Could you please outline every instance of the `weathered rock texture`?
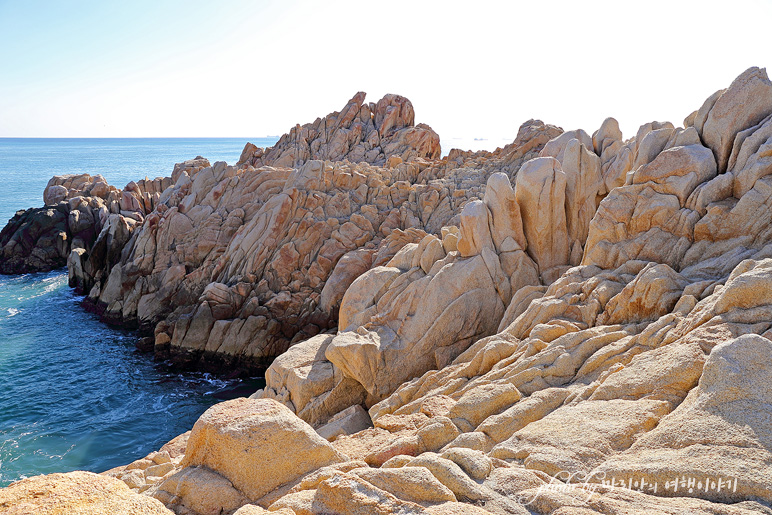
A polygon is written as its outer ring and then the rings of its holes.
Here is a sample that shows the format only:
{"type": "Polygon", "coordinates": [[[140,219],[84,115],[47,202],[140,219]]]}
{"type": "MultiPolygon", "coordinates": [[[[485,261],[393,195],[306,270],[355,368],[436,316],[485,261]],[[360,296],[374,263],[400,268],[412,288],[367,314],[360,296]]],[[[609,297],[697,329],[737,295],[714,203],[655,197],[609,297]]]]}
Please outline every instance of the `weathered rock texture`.
{"type": "MultiPolygon", "coordinates": [[[[425,467],[460,500],[474,501],[492,513],[525,513],[520,500],[534,513],[559,513],[567,504],[584,513],[686,512],[739,513],[772,503],[768,478],[772,412],[762,400],[770,371],[772,233],[766,211],[772,189],[764,182],[772,173],[768,152],[772,93],[764,93],[768,80],[763,70],[749,70],[717,96],[719,109],[710,117],[716,99],[683,130],[661,122],[644,125],[634,139],[623,142],[615,122],[607,120],[592,139],[580,130],[554,139],[516,172],[512,202],[491,199],[511,197],[503,183],[489,183],[482,202],[468,202],[462,211],[457,238],[451,230],[401,250],[387,266],[367,271],[349,287],[343,299],[338,334],[304,342],[305,360],[277,359],[267,375],[268,388],[257,395],[278,398],[314,425],[349,402],[368,405],[375,428],[336,438],[333,445],[374,467],[425,467]],[[505,313],[485,304],[506,289],[496,287],[443,323],[433,309],[449,305],[478,288],[465,268],[488,251],[500,261],[503,237],[496,235],[497,205],[518,206],[506,209],[511,247],[524,253],[515,277],[529,269],[532,280],[512,286],[512,269],[500,275],[509,280],[510,290],[500,297],[505,313]],[[446,334],[477,320],[481,313],[500,322],[495,335],[478,340],[447,364],[436,359],[437,352],[464,340],[462,333],[446,334]],[[436,276],[446,273],[468,286],[457,292],[446,284],[433,294],[429,278],[437,261],[436,276]],[[404,338],[423,312],[429,317],[417,336],[404,338]],[[571,479],[577,486],[549,490],[544,481],[561,482],[571,479]],[[437,337],[444,343],[422,348],[423,341],[437,337]],[[418,368],[437,369],[411,381],[418,368]],[[398,297],[415,283],[413,297],[398,297]],[[459,254],[450,262],[448,247],[459,254]]],[[[329,483],[303,498],[311,513],[330,487],[329,483]]],[[[407,488],[389,490],[398,499],[407,488]]],[[[298,506],[299,494],[283,506],[298,506]]],[[[334,488],[353,480],[340,478],[334,488]]]]}
{"type": "Polygon", "coordinates": [[[105,515],[173,515],[172,511],[156,500],[132,491],[125,483],[113,478],[86,472],[77,471],[65,474],[53,474],[25,479],[0,490],[0,511],[7,515],[47,515],[74,514],[105,515]]]}
{"type": "MultiPolygon", "coordinates": [[[[434,151],[393,152],[384,167],[360,163],[308,160],[295,169],[253,165],[227,166],[224,162],[202,167],[191,161],[177,166],[168,187],[136,230],[126,229],[123,218],[113,219],[90,254],[72,254],[69,265],[74,282],[90,288],[89,299],[108,322],[141,329],[153,335],[151,346],[160,357],[172,356],[179,364],[236,372],[264,367],[296,341],[337,327],[339,311],[346,325],[358,323],[347,314],[359,309],[343,297],[355,280],[367,271],[400,270],[402,289],[424,275],[424,282],[413,284],[392,302],[392,307],[424,297],[422,306],[431,306],[442,319],[464,321],[452,313],[478,303],[479,318],[426,340],[412,354],[423,355],[428,348],[436,357],[411,364],[404,376],[369,392],[375,396],[388,394],[404,380],[448,363],[475,339],[494,333],[512,290],[538,281],[537,265],[524,253],[525,243],[519,215],[510,210],[516,203],[508,174],[496,178],[502,192],[486,194],[486,181],[499,171],[513,175],[521,163],[534,156],[560,129],[533,120],[523,126],[512,145],[493,153],[454,153],[453,159],[430,162],[420,156],[434,156],[434,151]],[[454,264],[454,269],[466,268],[480,289],[455,302],[465,285],[446,273],[437,275],[441,266],[454,264]],[[475,223],[482,224],[491,244],[472,241],[475,223]],[[446,299],[437,303],[422,291],[422,284],[432,282],[431,290],[446,299]],[[90,264],[93,255],[107,256],[101,269],[90,264]],[[465,173],[484,162],[488,169],[465,173]],[[451,280],[456,292],[442,292],[451,280]],[[488,230],[488,213],[497,218],[488,230]],[[391,263],[400,250],[399,264],[391,263]],[[111,243],[128,239],[124,246],[111,243]]],[[[373,123],[387,132],[412,130],[412,106],[403,98],[390,96],[378,104],[373,123]]],[[[412,344],[418,334],[429,329],[430,314],[421,307],[416,322],[395,336],[412,344]]],[[[401,343],[393,339],[381,346],[398,349],[401,343]]],[[[358,301],[372,304],[372,296],[358,301]]]]}
{"type": "Polygon", "coordinates": [[[251,165],[257,168],[266,165],[277,167],[297,167],[310,160],[365,162],[382,166],[392,156],[408,161],[415,157],[433,159],[440,158],[440,137],[426,124],[415,125],[415,113],[412,104],[407,98],[392,94],[386,95],[376,103],[365,103],[366,93],[358,92],[340,112],[335,112],[302,126],[296,125],[271,148],[263,149],[248,143],[238,161],[237,166],[251,165]]]}
{"type": "Polygon", "coordinates": [[[107,280],[92,289],[115,316],[157,322],[155,346],[268,357],[298,341],[268,367],[264,391],[211,408],[195,426],[182,452],[183,436],[160,451],[110,473],[134,489],[154,496],[179,513],[259,513],[264,509],[299,514],[421,513],[564,514],[747,514],[772,512],[772,218],[772,88],[764,70],[751,68],[686,119],[684,128],[652,121],[626,142],[612,118],[591,135],[581,130],[567,132],[530,120],[512,144],[493,153],[452,152],[442,161],[387,159],[387,167],[311,160],[294,169],[215,166],[179,175],[132,237],[107,280]],[[194,238],[205,226],[223,237],[194,238]],[[202,241],[219,242],[197,255],[202,241]]]}

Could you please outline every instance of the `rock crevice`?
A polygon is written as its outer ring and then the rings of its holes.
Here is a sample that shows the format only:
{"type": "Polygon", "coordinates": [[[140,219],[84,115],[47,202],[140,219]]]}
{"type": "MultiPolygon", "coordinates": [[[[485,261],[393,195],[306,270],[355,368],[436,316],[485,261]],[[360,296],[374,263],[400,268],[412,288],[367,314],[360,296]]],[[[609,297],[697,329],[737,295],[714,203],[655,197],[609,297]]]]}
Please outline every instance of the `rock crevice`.
{"type": "MultiPolygon", "coordinates": [[[[228,369],[270,360],[264,391],[210,408],[191,430],[147,457],[106,473],[179,513],[204,515],[224,513],[347,514],[371,513],[482,514],[768,513],[772,504],[772,391],[772,178],[772,86],[763,69],[751,68],[709,99],[678,128],[667,122],[648,122],[626,141],[612,117],[591,135],[582,130],[567,131],[533,120],[524,123],[513,143],[493,152],[452,151],[441,160],[429,127],[415,124],[412,104],[395,94],[369,105],[359,93],[339,112],[292,130],[270,150],[247,145],[237,166],[195,160],[177,166],[164,190],[138,184],[119,192],[90,179],[51,184],[46,193],[53,230],[20,230],[22,216],[2,233],[4,248],[50,248],[51,232],[69,233],[89,216],[101,221],[69,256],[71,276],[112,321],[133,322],[153,332],[154,352],[201,364],[218,360],[228,369]]],[[[0,491],[0,502],[27,502],[29,482],[0,491]]],[[[125,490],[115,495],[136,502],[125,490]]]]}

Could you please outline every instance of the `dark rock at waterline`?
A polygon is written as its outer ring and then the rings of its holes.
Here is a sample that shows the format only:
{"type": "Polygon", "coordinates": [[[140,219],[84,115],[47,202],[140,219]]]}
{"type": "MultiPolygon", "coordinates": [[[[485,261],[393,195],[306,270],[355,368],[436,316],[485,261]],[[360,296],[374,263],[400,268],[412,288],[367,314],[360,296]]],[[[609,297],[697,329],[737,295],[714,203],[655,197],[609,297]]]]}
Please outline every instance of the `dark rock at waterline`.
{"type": "Polygon", "coordinates": [[[145,353],[149,353],[153,351],[154,347],[154,337],[144,337],[139,339],[135,343],[135,347],[141,352],[145,353]]]}
{"type": "Polygon", "coordinates": [[[18,211],[0,233],[0,274],[20,274],[34,272],[45,272],[66,266],[70,246],[70,239],[68,233],[68,212],[67,203],[63,202],[56,205],[18,211]]]}
{"type": "MultiPolygon", "coordinates": [[[[252,377],[262,377],[272,360],[268,359],[260,359],[246,360],[231,356],[224,356],[219,353],[181,350],[170,345],[170,341],[152,336],[141,336],[134,344],[138,351],[147,354],[152,353],[155,361],[163,362],[173,369],[185,371],[199,371],[211,373],[229,379],[252,377]]],[[[140,335],[144,334],[140,329],[140,335]]]]}
{"type": "Polygon", "coordinates": [[[221,353],[206,351],[188,351],[168,346],[164,351],[155,350],[155,359],[163,359],[172,367],[178,370],[208,372],[229,379],[253,377],[262,377],[274,358],[247,358],[243,356],[228,356],[221,353]]]}
{"type": "Polygon", "coordinates": [[[110,185],[99,175],[80,174],[55,176],[48,182],[43,195],[45,207],[18,211],[0,233],[0,274],[14,274],[49,271],[67,265],[70,273],[69,284],[82,293],[89,293],[95,284],[101,283],[117,261],[134,228],[143,222],[146,214],[154,209],[162,191],[172,183],[170,178],[147,179],[129,183],[122,191],[110,185]]]}
{"type": "Polygon", "coordinates": [[[0,233],[0,273],[15,274],[48,271],[66,266],[71,249],[89,249],[97,238],[110,212],[120,213],[120,190],[108,185],[103,177],[82,174],[55,176],[49,181],[43,195],[45,207],[18,211],[0,233]]]}

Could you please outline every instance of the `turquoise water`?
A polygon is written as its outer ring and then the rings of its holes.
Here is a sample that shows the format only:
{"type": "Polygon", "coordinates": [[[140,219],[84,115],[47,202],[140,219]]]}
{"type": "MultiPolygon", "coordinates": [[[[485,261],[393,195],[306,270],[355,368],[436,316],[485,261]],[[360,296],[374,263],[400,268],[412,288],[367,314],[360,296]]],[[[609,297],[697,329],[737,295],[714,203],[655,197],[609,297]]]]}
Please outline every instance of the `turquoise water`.
{"type": "MultiPolygon", "coordinates": [[[[81,298],[68,289],[66,269],[43,274],[0,276],[0,486],[31,475],[80,469],[100,472],[138,459],[189,428],[205,409],[220,400],[250,393],[260,387],[260,380],[222,380],[206,374],[176,373],[135,350],[133,334],[107,327],[80,307],[81,298]]],[[[201,155],[213,162],[220,160],[235,163],[247,139],[0,139],[0,220],[3,225],[18,209],[42,205],[42,192],[51,175],[70,173],[100,173],[112,184],[122,187],[132,179],[170,175],[174,163],[201,155]]],[[[275,139],[249,139],[259,146],[272,145],[275,139]]]]}

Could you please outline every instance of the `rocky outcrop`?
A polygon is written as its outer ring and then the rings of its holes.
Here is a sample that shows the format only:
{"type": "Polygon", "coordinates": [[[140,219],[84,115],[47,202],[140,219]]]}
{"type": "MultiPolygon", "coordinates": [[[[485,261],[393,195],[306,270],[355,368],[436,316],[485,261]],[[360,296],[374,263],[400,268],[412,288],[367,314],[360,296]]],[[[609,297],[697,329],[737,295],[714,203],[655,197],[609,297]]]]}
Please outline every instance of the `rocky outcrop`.
{"type": "MultiPolygon", "coordinates": [[[[414,125],[413,105],[405,98],[390,94],[376,104],[366,104],[360,93],[341,111],[304,127],[304,138],[311,138],[308,152],[297,154],[296,133],[291,133],[258,158],[254,152],[236,167],[199,158],[176,165],[170,178],[131,183],[122,191],[106,185],[102,178],[70,177],[52,179],[44,195],[46,199],[98,210],[74,219],[97,220],[88,238],[73,239],[74,225],[57,226],[58,248],[28,229],[9,228],[14,238],[38,240],[61,262],[66,258],[72,286],[88,294],[87,303],[109,323],[139,329],[149,336],[142,344],[162,358],[172,357],[180,365],[238,373],[263,368],[292,343],[336,327],[344,294],[360,275],[387,264],[406,244],[435,241],[423,258],[425,268],[452,250],[460,243],[462,259],[481,255],[481,248],[471,249],[472,233],[464,237],[454,225],[467,232],[471,226],[462,211],[466,205],[485,196],[487,179],[500,171],[507,175],[496,180],[508,184],[521,164],[538,153],[561,129],[532,120],[522,126],[514,143],[494,152],[452,152],[448,159],[438,160],[438,137],[427,127],[414,125]],[[346,152],[332,151],[329,142],[365,129],[379,133],[378,145],[372,147],[365,141],[349,145],[346,152]],[[316,161],[317,156],[361,162],[316,161]],[[271,167],[291,162],[299,168],[271,167]]],[[[489,306],[500,313],[513,288],[536,281],[533,271],[511,279],[513,268],[527,258],[519,217],[509,211],[515,196],[497,198],[498,184],[485,199],[499,218],[489,232],[495,243],[474,262],[475,274],[488,285],[475,295],[487,299],[504,298],[489,306]]],[[[455,331],[442,338],[446,351],[412,369],[412,376],[448,362],[472,341],[495,330],[497,314],[454,343],[455,331]]],[[[412,328],[409,341],[420,331],[427,319],[412,328]]]]}
{"type": "Polygon", "coordinates": [[[415,125],[415,113],[412,104],[407,98],[392,94],[386,95],[376,103],[365,103],[366,93],[358,92],[340,112],[335,112],[302,126],[297,125],[279,139],[275,146],[265,149],[257,147],[250,143],[246,145],[236,166],[252,166],[297,167],[310,160],[364,162],[382,166],[391,157],[407,161],[417,158],[436,159],[440,157],[440,138],[428,125],[422,124],[415,125]]]}
{"type": "MultiPolygon", "coordinates": [[[[753,334],[746,334],[715,346],[705,361],[698,385],[692,390],[682,404],[660,423],[657,427],[640,438],[624,452],[605,462],[597,471],[623,481],[647,475],[650,481],[674,484],[685,476],[695,479],[707,487],[700,497],[719,502],[735,502],[750,498],[769,500],[772,496],[772,478],[770,474],[772,459],[772,429],[766,420],[770,414],[768,399],[769,376],[772,370],[766,359],[772,354],[772,340],[753,334]],[[715,481],[724,482],[725,488],[709,487],[715,481]],[[716,463],[720,463],[720,477],[715,479],[716,463]]],[[[682,495],[674,488],[663,493],[672,496],[682,495]]]]}
{"type": "MultiPolygon", "coordinates": [[[[560,130],[533,120],[524,125],[513,145],[493,153],[457,155],[452,167],[447,159],[436,162],[390,154],[387,166],[311,160],[296,169],[246,165],[175,168],[174,183],[161,195],[156,206],[136,232],[123,231],[117,220],[113,232],[132,235],[127,244],[117,253],[107,233],[97,247],[112,265],[99,269],[73,255],[70,269],[90,287],[89,299],[108,322],[137,327],[154,335],[150,346],[160,357],[171,357],[179,364],[236,373],[263,368],[293,343],[336,327],[346,291],[364,273],[387,265],[407,244],[431,244],[428,252],[420,252],[427,275],[433,263],[454,250],[455,241],[463,248],[467,241],[453,224],[466,228],[462,208],[485,196],[487,179],[500,170],[510,170],[538,152],[560,130]],[[489,163],[489,169],[467,177],[458,162],[471,166],[480,160],[489,163]]],[[[496,242],[473,264],[475,273],[495,297],[486,296],[484,289],[474,295],[487,300],[504,297],[489,306],[500,312],[512,289],[510,277],[519,260],[528,259],[519,248],[523,231],[504,205],[515,197],[498,199],[492,192],[487,198],[501,219],[494,224],[496,242]]],[[[441,338],[447,350],[430,363],[433,368],[446,363],[477,338],[495,331],[496,316],[469,328],[461,328],[441,338]],[[458,332],[469,332],[457,343],[452,340],[458,332]]],[[[514,287],[537,280],[532,272],[515,280],[514,287]]],[[[425,328],[427,317],[409,335],[410,341],[425,328]]],[[[430,365],[421,362],[408,373],[418,375],[430,365]]],[[[452,309],[463,309],[458,302],[445,316],[451,320],[452,309]]],[[[380,393],[384,395],[397,386],[396,382],[380,393]]],[[[434,340],[426,342],[426,349],[435,346],[434,340]]],[[[497,180],[510,183],[507,175],[497,180]]]]}
{"type": "Polygon", "coordinates": [[[220,404],[206,411],[196,423],[188,439],[184,458],[179,464],[179,469],[170,469],[148,493],[169,505],[183,506],[197,513],[218,514],[223,510],[231,511],[247,503],[261,498],[280,486],[304,476],[317,469],[346,461],[345,457],[333,449],[331,445],[281,404],[268,400],[250,400],[242,398],[220,404]]]}
{"type": "Polygon", "coordinates": [[[765,71],[754,66],[736,78],[727,90],[723,90],[710,97],[696,114],[694,125],[706,146],[713,150],[720,173],[725,172],[738,134],[758,124],[772,112],[772,85],[765,71]]]}
{"type": "Polygon", "coordinates": [[[28,209],[17,212],[0,233],[0,272],[6,274],[20,274],[35,271],[48,271],[65,266],[70,247],[67,229],[68,213],[68,206],[64,203],[60,206],[28,209]]]}
{"type": "Polygon", "coordinates": [[[154,209],[161,192],[170,184],[170,180],[161,178],[131,182],[121,191],[110,185],[100,176],[80,175],[54,176],[44,190],[45,207],[19,211],[0,233],[0,273],[15,274],[52,270],[67,265],[70,270],[70,285],[85,293],[94,283],[94,276],[109,270],[126,243],[133,228],[144,220],[144,215],[154,209]]]}
{"type": "Polygon", "coordinates": [[[575,137],[553,139],[544,149],[564,159],[569,174],[563,171],[559,160],[553,157],[537,157],[524,163],[515,178],[515,189],[504,171],[489,174],[483,199],[467,202],[461,211],[458,228],[451,226],[443,228],[439,237],[429,234],[418,243],[405,245],[388,264],[366,271],[350,285],[342,300],[337,334],[305,342],[302,365],[306,381],[298,382],[290,358],[277,360],[267,372],[267,387],[257,395],[280,400],[316,427],[350,404],[363,403],[368,407],[391,394],[402,384],[432,369],[442,369],[479,339],[496,332],[515,293],[553,282],[572,262],[579,263],[589,220],[605,190],[599,159],[575,137]],[[573,253],[570,248],[567,220],[571,220],[573,253]]]}
{"type": "Polygon", "coordinates": [[[6,515],[26,515],[30,514],[55,515],[66,513],[74,513],[96,515],[173,515],[172,511],[168,509],[160,502],[147,496],[135,493],[122,481],[112,478],[87,472],[77,471],[65,474],[53,474],[25,479],[0,490],[0,510],[6,515]]]}
{"type": "MultiPolygon", "coordinates": [[[[703,510],[731,513],[760,508],[749,501],[772,502],[766,479],[769,427],[760,422],[766,415],[750,385],[760,383],[770,367],[760,364],[767,340],[771,333],[765,284],[769,280],[770,232],[751,213],[764,212],[768,189],[764,182],[772,170],[765,151],[769,113],[761,113],[749,130],[742,123],[729,131],[731,164],[722,174],[713,149],[703,146],[697,131],[656,123],[644,125],[634,139],[623,143],[607,120],[590,147],[578,137],[553,140],[539,159],[525,163],[515,177],[515,206],[521,206],[522,247],[548,286],[520,287],[517,300],[502,302],[512,313],[496,335],[478,340],[450,363],[411,381],[402,374],[417,361],[404,342],[393,355],[377,352],[413,323],[415,301],[396,303],[404,309],[384,312],[380,301],[406,273],[398,267],[369,270],[350,286],[342,302],[339,335],[327,337],[304,364],[312,370],[323,366],[339,375],[326,388],[315,381],[288,383],[295,371],[285,365],[281,376],[268,376],[268,389],[260,394],[292,403],[296,399],[322,399],[353,378],[366,392],[349,385],[350,401],[367,404],[375,427],[333,442],[374,467],[426,467],[459,498],[477,500],[493,513],[519,513],[508,501],[528,499],[531,512],[551,513],[566,502],[590,512],[599,505],[581,495],[599,495],[608,513],[634,512],[642,502],[654,502],[664,511],[703,510]],[[522,485],[500,498],[502,476],[521,476],[522,485]],[[573,241],[581,245],[582,266],[570,268],[573,241]],[[747,170],[741,195],[733,198],[739,169],[747,170]],[[562,498],[543,487],[545,481],[561,483],[562,498]],[[516,195],[530,176],[547,178],[516,195]],[[544,277],[544,268],[561,267],[553,280],[544,277]],[[393,377],[395,392],[379,401],[393,377]],[[305,397],[304,383],[317,385],[312,396],[305,397]],[[743,504],[719,508],[710,502],[743,504]],[[485,460],[495,461],[499,466],[485,468],[485,460]],[[738,420],[755,421],[738,427],[738,420]],[[562,485],[573,476],[574,486],[562,485]]],[[[493,241],[491,210],[483,202],[466,204],[454,250],[469,259],[487,249],[501,250],[493,241]]],[[[416,267],[417,300],[432,295],[432,306],[443,303],[422,282],[421,260],[401,258],[430,248],[429,240],[400,251],[393,262],[416,267]]],[[[412,340],[411,345],[447,330],[445,322],[412,340]]],[[[468,323],[480,315],[470,306],[461,315],[468,323]]],[[[438,252],[439,270],[450,273],[453,269],[438,252]]],[[[444,237],[432,245],[447,254],[444,237]]],[[[317,404],[312,423],[318,422],[323,404],[317,404]]],[[[463,296],[443,287],[450,300],[463,296]]],[[[734,111],[747,108],[739,100],[734,111]]]]}

